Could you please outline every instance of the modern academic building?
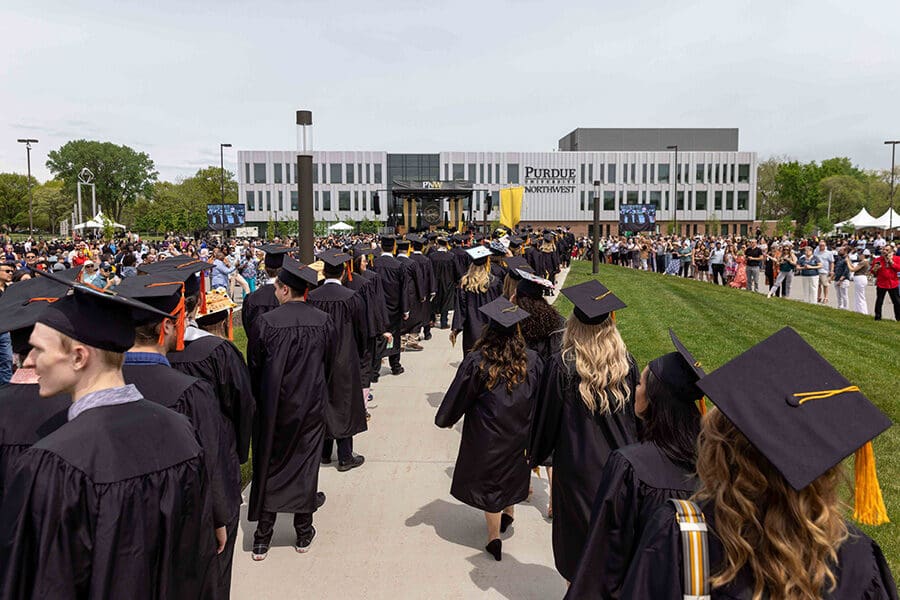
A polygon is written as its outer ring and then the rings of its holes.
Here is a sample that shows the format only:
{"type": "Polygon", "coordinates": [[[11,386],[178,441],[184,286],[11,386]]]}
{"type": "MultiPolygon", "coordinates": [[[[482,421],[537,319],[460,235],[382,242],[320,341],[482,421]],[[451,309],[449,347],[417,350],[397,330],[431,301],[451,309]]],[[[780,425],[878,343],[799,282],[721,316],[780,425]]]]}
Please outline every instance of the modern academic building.
{"type": "MultiPolygon", "coordinates": [[[[752,234],[756,215],[756,153],[738,151],[738,129],[578,129],[560,139],[557,152],[462,152],[446,151],[430,154],[402,154],[372,151],[314,151],[314,213],[317,221],[380,221],[406,230],[433,227],[457,227],[469,221],[483,222],[489,202],[493,205],[486,221],[499,220],[499,190],[520,184],[525,190],[521,221],[536,227],[569,225],[577,235],[592,232],[594,199],[600,200],[601,235],[618,233],[619,207],[625,204],[654,204],[658,231],[676,230],[682,234],[705,233],[708,225],[718,224],[719,233],[752,234]],[[678,145],[676,165],[674,150],[667,147],[678,145]]],[[[238,156],[239,194],[246,207],[247,225],[260,227],[261,235],[270,221],[297,220],[296,151],[239,151],[238,156]]]]}

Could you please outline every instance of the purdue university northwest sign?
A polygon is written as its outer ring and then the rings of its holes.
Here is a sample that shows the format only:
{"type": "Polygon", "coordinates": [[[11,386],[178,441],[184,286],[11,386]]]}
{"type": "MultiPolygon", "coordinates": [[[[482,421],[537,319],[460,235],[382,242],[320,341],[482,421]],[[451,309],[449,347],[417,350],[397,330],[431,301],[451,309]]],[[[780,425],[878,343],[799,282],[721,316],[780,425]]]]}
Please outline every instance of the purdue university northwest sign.
{"type": "Polygon", "coordinates": [[[576,187],[576,168],[540,168],[525,166],[525,191],[529,193],[564,193],[568,194],[575,193],[576,187]]]}

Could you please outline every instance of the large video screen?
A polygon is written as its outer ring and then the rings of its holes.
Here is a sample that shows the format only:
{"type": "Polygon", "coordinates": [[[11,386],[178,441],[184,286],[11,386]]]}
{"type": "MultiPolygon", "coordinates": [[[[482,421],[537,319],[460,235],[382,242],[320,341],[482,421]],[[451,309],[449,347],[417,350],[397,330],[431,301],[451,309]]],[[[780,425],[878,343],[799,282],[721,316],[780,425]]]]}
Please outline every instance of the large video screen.
{"type": "Polygon", "coordinates": [[[208,204],[207,209],[208,227],[213,230],[224,230],[244,226],[245,222],[245,206],[242,204],[208,204]]]}
{"type": "Polygon", "coordinates": [[[656,223],[656,206],[648,204],[641,204],[627,205],[620,205],[620,210],[619,227],[620,231],[629,231],[633,232],[644,231],[655,231],[656,223]]]}

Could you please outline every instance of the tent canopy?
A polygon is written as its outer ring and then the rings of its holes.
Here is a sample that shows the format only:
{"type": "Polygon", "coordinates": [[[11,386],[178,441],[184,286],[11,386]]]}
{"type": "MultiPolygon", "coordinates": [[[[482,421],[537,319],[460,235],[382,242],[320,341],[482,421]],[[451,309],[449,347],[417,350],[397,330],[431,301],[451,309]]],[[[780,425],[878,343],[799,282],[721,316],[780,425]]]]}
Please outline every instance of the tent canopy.
{"type": "Polygon", "coordinates": [[[350,225],[343,222],[339,222],[327,227],[331,231],[349,231],[354,229],[354,227],[350,225]]]}
{"type": "Polygon", "coordinates": [[[114,228],[121,229],[127,229],[124,225],[116,223],[104,216],[100,210],[96,215],[88,221],[74,226],[74,229],[78,230],[89,229],[101,229],[105,227],[107,222],[111,223],[114,228]]]}
{"type": "Polygon", "coordinates": [[[851,226],[855,229],[873,228],[877,228],[878,224],[875,218],[864,208],[862,208],[857,215],[846,221],[839,224],[839,227],[851,226]]]}
{"type": "Polygon", "coordinates": [[[900,215],[895,210],[891,208],[875,220],[877,224],[876,227],[883,229],[887,229],[891,227],[894,229],[900,228],[900,215]]]}

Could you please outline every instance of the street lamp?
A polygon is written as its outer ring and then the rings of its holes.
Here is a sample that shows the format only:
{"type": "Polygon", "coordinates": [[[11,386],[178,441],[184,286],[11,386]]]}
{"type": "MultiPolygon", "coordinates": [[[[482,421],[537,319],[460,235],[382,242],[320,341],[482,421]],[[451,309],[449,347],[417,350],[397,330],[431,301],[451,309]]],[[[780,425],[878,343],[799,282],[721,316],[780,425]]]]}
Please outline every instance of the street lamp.
{"type": "Polygon", "coordinates": [[[601,190],[602,180],[597,180],[592,183],[595,187],[595,194],[593,200],[593,224],[592,247],[592,274],[599,274],[599,233],[600,199],[602,195],[601,190]]]}
{"type": "Polygon", "coordinates": [[[305,265],[314,262],[314,242],[313,181],[313,145],[312,112],[299,109],[296,113],[298,208],[298,245],[300,249],[300,259],[305,265]]]}
{"type": "Polygon", "coordinates": [[[224,148],[231,148],[233,144],[227,143],[220,143],[220,170],[221,192],[221,205],[220,209],[222,214],[221,225],[224,232],[225,226],[225,206],[224,208],[225,201],[224,178],[224,148]]]}
{"type": "Polygon", "coordinates": [[[892,141],[885,141],[884,144],[892,146],[891,178],[890,183],[890,198],[889,221],[889,227],[892,241],[894,238],[893,225],[892,221],[894,210],[893,211],[894,205],[893,201],[894,195],[894,185],[895,163],[895,157],[896,145],[900,144],[900,140],[896,140],[892,141]]]}
{"type": "Polygon", "coordinates": [[[23,143],[26,145],[27,165],[27,171],[29,195],[29,232],[30,236],[33,236],[33,190],[31,178],[30,161],[30,152],[32,143],[36,144],[39,140],[28,138],[26,139],[18,139],[17,143],[23,143]]]}
{"type": "Polygon", "coordinates": [[[679,171],[678,158],[678,151],[679,145],[668,145],[666,149],[673,150],[674,148],[674,169],[672,174],[673,178],[673,196],[672,201],[674,226],[676,235],[678,234],[677,215],[677,180],[679,171]]]}

